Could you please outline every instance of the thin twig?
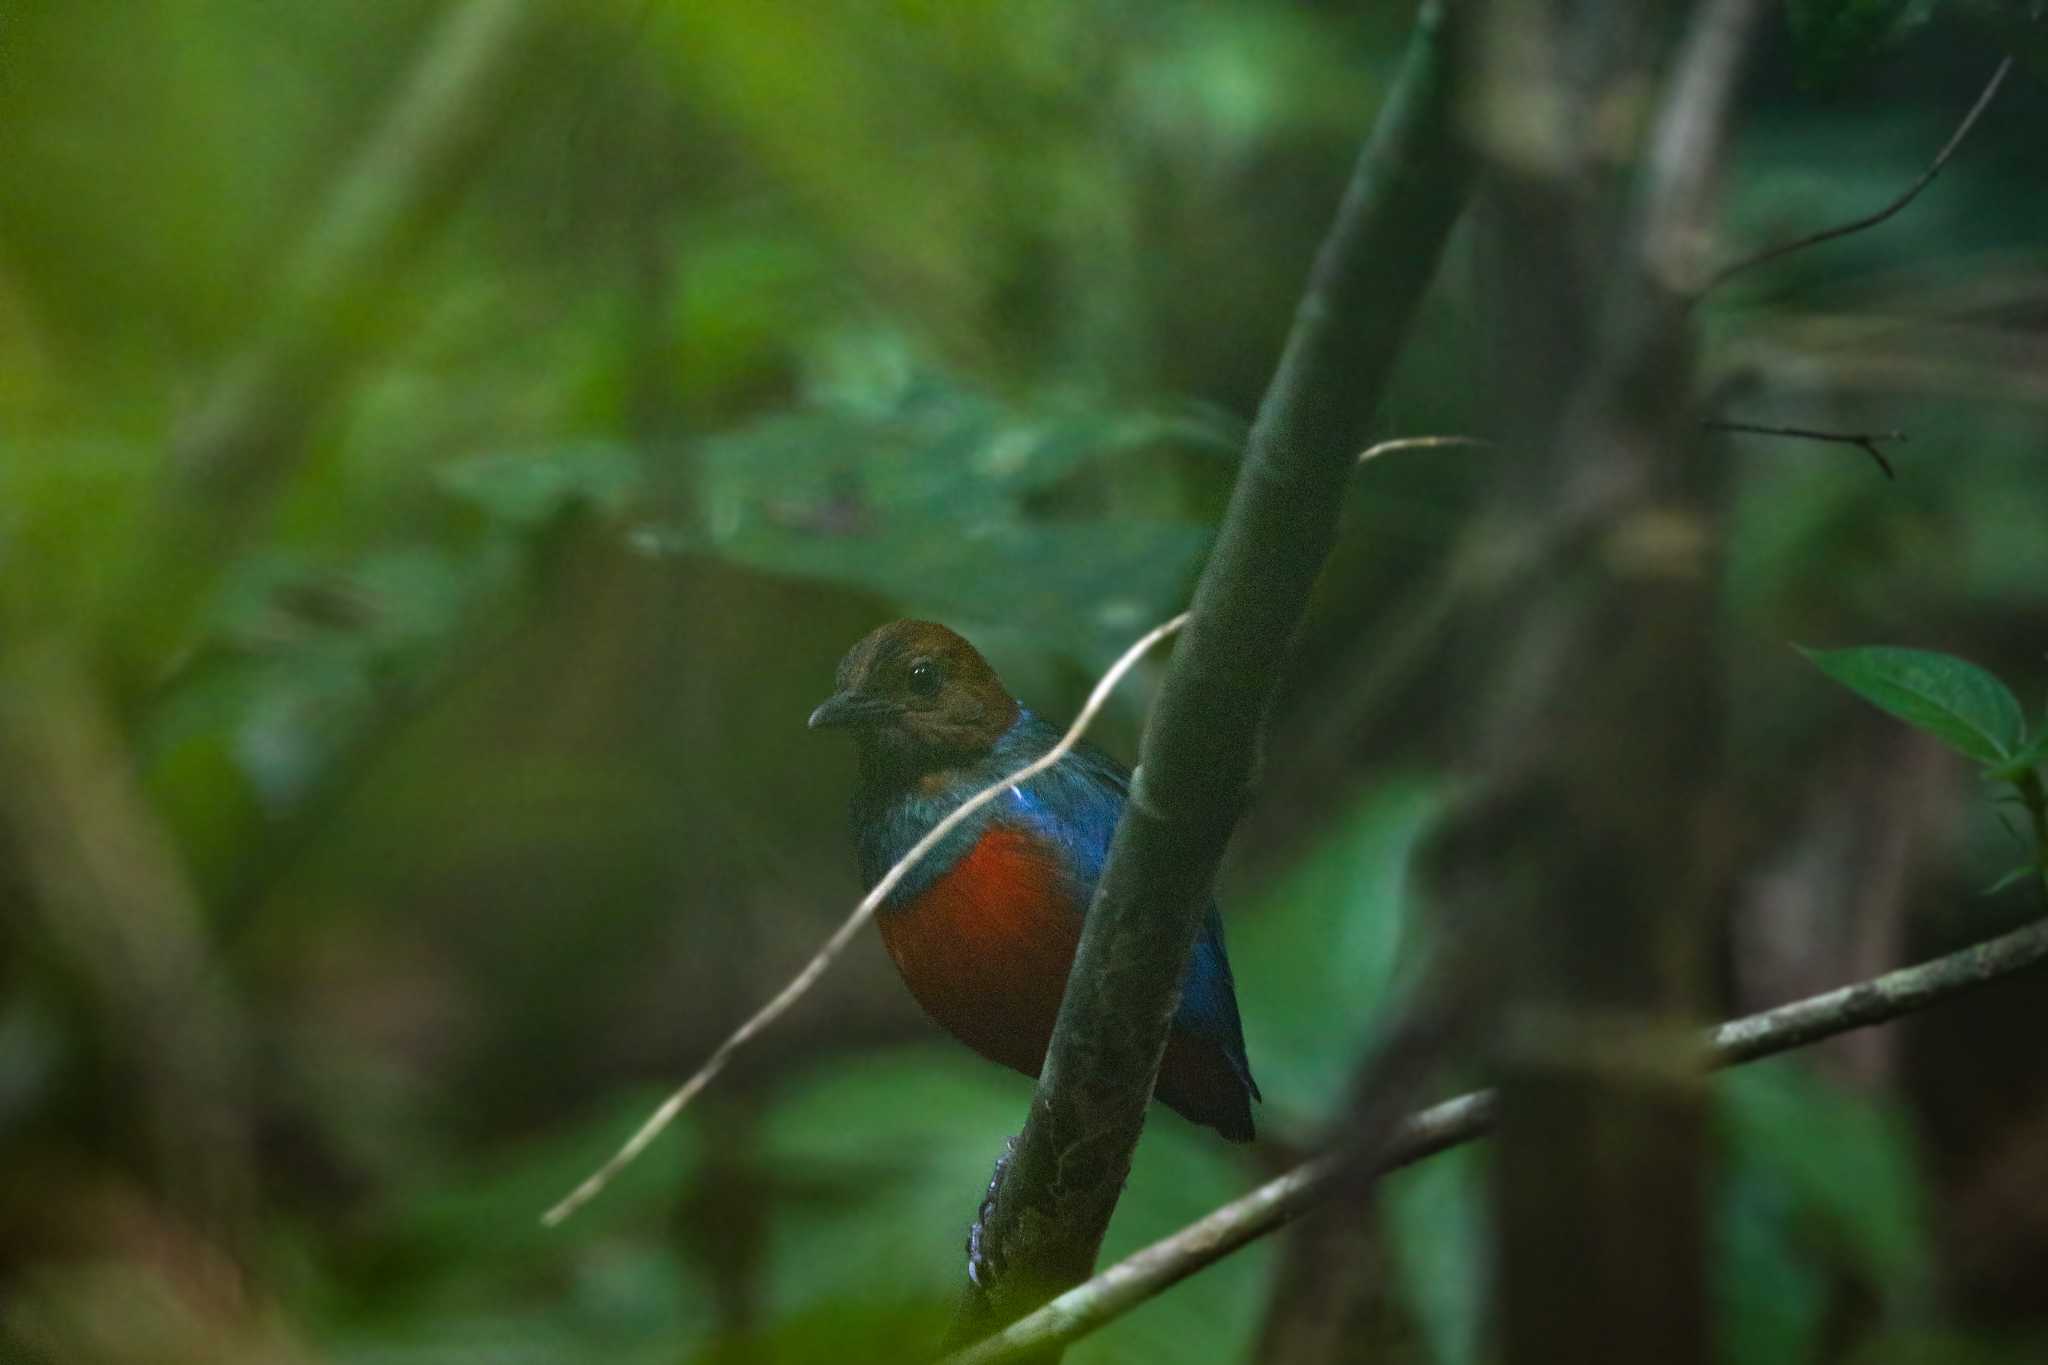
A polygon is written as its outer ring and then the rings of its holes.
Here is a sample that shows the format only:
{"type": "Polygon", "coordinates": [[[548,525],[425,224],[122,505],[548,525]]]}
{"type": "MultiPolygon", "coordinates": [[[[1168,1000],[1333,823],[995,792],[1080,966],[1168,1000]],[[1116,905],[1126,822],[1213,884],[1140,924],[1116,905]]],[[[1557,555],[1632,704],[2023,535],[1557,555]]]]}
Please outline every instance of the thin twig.
{"type": "Polygon", "coordinates": [[[1798,251],[1879,225],[1904,209],[1927,188],[1945,167],[1997,93],[2011,68],[2013,59],[2009,55],[2000,62],[1975,102],[1932,162],[1905,191],[1884,207],[1866,216],[1765,249],[1724,266],[1711,277],[1702,292],[1710,291],[1738,273],[1798,251]]]}
{"type": "Polygon", "coordinates": [[[1418,449],[1463,448],[1493,448],[1495,443],[1484,438],[1450,435],[1436,435],[1388,439],[1372,445],[1359,454],[1356,463],[1362,465],[1378,457],[1395,452],[1418,449]]]}
{"type": "Polygon", "coordinates": [[[613,1177],[639,1155],[719,1073],[736,1052],[793,1006],[816,982],[912,868],[963,821],[1002,792],[1049,769],[1072,751],[1122,678],[1155,645],[1177,632],[1190,618],[1185,611],[1149,631],[1126,651],[1099,680],[1070,727],[1055,746],[1036,760],[974,794],[934,826],[881,878],[805,967],[780,992],[728,1037],[694,1075],[660,1104],[614,1156],[542,1216],[543,1224],[556,1226],[603,1190],[613,1177]]]}
{"type": "MultiPolygon", "coordinates": [[[[1346,1153],[1328,1153],[1306,1162],[1112,1266],[991,1337],[947,1359],[943,1365],[990,1365],[1078,1339],[1214,1262],[1322,1205],[1346,1168],[1346,1153]]],[[[1704,1037],[1709,1068],[1736,1066],[1920,1011],[1978,987],[2048,961],[2048,919],[1921,964],[1719,1025],[1704,1037]]],[[[1495,1094],[1484,1090],[1445,1101],[1412,1115],[1383,1149],[1378,1170],[1392,1171],[1490,1133],[1495,1117],[1495,1094]]]]}
{"type": "Polygon", "coordinates": [[[1896,479],[1894,468],[1879,448],[1878,443],[1885,441],[1904,443],[1908,438],[1904,432],[1896,430],[1880,432],[1840,432],[1791,426],[1753,424],[1715,419],[1702,419],[1700,424],[1703,430],[1728,433],[1764,435],[1855,446],[1870,455],[1888,480],[1896,479]]]}

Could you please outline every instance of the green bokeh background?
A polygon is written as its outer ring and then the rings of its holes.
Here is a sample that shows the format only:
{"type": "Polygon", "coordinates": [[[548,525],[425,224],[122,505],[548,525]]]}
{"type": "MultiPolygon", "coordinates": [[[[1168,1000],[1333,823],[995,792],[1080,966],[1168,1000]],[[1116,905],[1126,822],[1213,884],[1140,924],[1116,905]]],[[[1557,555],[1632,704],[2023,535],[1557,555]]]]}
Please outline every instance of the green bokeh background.
{"type": "MultiPolygon", "coordinates": [[[[922,1020],[870,937],[598,1203],[556,1232],[536,1220],[821,942],[858,893],[843,821],[851,756],[802,726],[846,644],[891,615],[934,615],[969,633],[1032,706],[1064,718],[1119,649],[1186,600],[1312,253],[1408,32],[1409,5],[627,0],[531,10],[502,83],[473,96],[484,132],[310,324],[292,282],[360,163],[459,6],[416,0],[325,6],[234,0],[14,0],[0,25],[0,684],[10,742],[0,857],[0,1358],[43,1361],[738,1362],[909,1358],[941,1330],[961,1278],[963,1233],[1029,1084],[977,1061],[922,1020]],[[285,350],[292,415],[222,475],[199,419],[248,366],[285,350]],[[189,1018],[221,1001],[222,1095],[180,1144],[189,1018]],[[195,1192],[168,1151],[192,1151],[233,1196],[195,1192]],[[98,857],[138,872],[126,891],[76,880],[98,857]]],[[[1829,686],[1786,645],[1888,642],[1963,652],[2040,698],[2048,607],[2048,190],[2038,159],[2048,88],[2025,66],[1936,188],[1886,227],[1743,277],[1703,308],[1714,391],[1745,420],[1908,432],[1893,483],[1843,449],[1734,439],[1724,635],[1737,790],[1786,836],[1756,875],[1793,877],[1891,792],[1908,863],[1880,913],[1844,890],[1730,925],[1722,1005],[1749,1009],[1991,932],[2028,912],[2023,894],[1976,898],[2011,858],[1968,778],[1829,686]]],[[[1247,1153],[1161,1113],[1141,1147],[1108,1254],[1138,1248],[1282,1168],[1328,1116],[1427,922],[1409,895],[1407,856],[1462,777],[1487,687],[1442,631],[1389,674],[1375,667],[1457,565],[1498,455],[1467,451],[1395,456],[1362,472],[1275,717],[1269,767],[1223,886],[1267,1143],[1247,1153]]],[[[1720,1081],[1717,1292],[1728,1360],[2025,1361],[2048,1349],[2045,1082],[2007,994],[1942,1025],[1720,1081]]],[[[1733,252],[1869,209],[1912,180],[1979,88],[1997,52],[1944,6],[1801,3],[1777,17],[1751,86],[1724,232],[1733,252]]],[[[1400,1175],[1357,1220],[1385,1245],[1379,1355],[1454,1365],[1486,1357],[1486,1155],[1475,1149],[1400,1175]]],[[[1494,433],[1487,258],[1461,229],[1374,433],[1494,433]]],[[[1253,1359],[1287,1264],[1277,1240],[1233,1257],[1077,1348],[1079,1362],[1253,1359]]],[[[1128,758],[1158,671],[1148,664],[1115,701],[1099,737],[1128,758]]]]}

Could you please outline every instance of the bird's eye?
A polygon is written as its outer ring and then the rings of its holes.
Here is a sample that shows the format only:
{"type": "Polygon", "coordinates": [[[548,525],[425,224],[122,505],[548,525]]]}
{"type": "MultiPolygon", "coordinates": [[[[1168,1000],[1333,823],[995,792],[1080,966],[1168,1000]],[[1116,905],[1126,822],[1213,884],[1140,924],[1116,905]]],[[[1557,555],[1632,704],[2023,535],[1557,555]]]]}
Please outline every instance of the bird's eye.
{"type": "Polygon", "coordinates": [[[941,680],[938,666],[933,662],[926,660],[913,664],[908,677],[910,689],[914,694],[923,697],[935,696],[939,690],[941,680]]]}

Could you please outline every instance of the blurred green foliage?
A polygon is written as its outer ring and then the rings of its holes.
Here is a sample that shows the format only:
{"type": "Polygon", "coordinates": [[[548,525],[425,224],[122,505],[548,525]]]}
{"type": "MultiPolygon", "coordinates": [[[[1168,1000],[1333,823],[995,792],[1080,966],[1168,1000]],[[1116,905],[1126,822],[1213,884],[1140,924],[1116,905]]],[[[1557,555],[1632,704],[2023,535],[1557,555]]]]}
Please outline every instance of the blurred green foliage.
{"type": "MultiPolygon", "coordinates": [[[[843,647],[888,614],[929,613],[968,630],[1033,706],[1067,715],[1107,657],[1186,598],[1313,249],[1406,31],[1406,6],[1266,5],[619,2],[543,10],[484,144],[345,300],[340,341],[274,389],[248,477],[219,482],[194,415],[292,338],[279,298],[294,252],[338,212],[335,191],[457,6],[420,0],[350,7],[20,0],[0,39],[0,688],[12,724],[40,734],[50,677],[121,740],[121,762],[61,791],[8,771],[14,802],[63,809],[81,849],[0,850],[0,1345],[63,1361],[894,1360],[934,1337],[959,1282],[964,1229],[1029,1089],[936,1038],[868,943],[608,1194],[559,1232],[535,1220],[818,943],[855,894],[843,809],[850,764],[801,730],[843,647]],[[233,1004],[233,1200],[184,1192],[164,1171],[138,1092],[194,1086],[180,1024],[207,990],[233,1004]],[[162,848],[177,885],[134,892],[86,952],[52,911],[99,849],[162,848]]],[[[1705,308],[1713,389],[1746,418],[1910,431],[1896,486],[1838,450],[1731,439],[1726,637],[1735,777],[1758,824],[1793,827],[1876,732],[1783,642],[1903,639],[1961,650],[2037,687],[2048,606],[2048,501],[2039,89],[2015,88],[1925,200],[1886,229],[1748,276],[1705,308]]],[[[1418,674],[1377,697],[1372,653],[1461,560],[1490,455],[1387,460],[1362,474],[1274,727],[1269,781],[1224,899],[1267,1133],[1300,1143],[1330,1114],[1425,923],[1405,877],[1489,689],[1435,639],[1418,674]]],[[[1921,1098],[1904,1079],[1786,1065],[1726,1080],[1718,1277],[1730,1360],[2037,1359],[2039,1310],[1949,1311],[1933,1284],[1967,1277],[1926,1210],[1960,1180],[1910,1136],[1921,1098]],[[1881,1309],[1859,1335],[1839,1328],[1845,1302],[1881,1309]]],[[[1971,33],[1920,3],[1792,3],[1760,74],[1727,216],[1730,244],[1763,244],[1881,202],[1922,168],[1990,64],[1971,33]]],[[[1383,1203],[1397,1295],[1433,1361],[1485,1359],[1485,1159],[1467,1151],[1401,1176],[1383,1203]]],[[[1490,432],[1487,252],[1462,240],[1421,322],[1379,432],[1490,432]]],[[[1073,1353],[1085,1361],[1246,1359],[1283,1259],[1260,1247],[1149,1305],[1073,1353]]],[[[1121,1255],[1242,1190],[1264,1167],[1162,1113],[1144,1143],[1109,1248],[1121,1255]]],[[[1985,884],[2002,852],[1967,837],[1926,855],[1929,895],[1985,884]]],[[[1104,723],[1109,747],[1132,753],[1142,685],[1104,723]]]]}
{"type": "Polygon", "coordinates": [[[1866,63],[1883,47],[1898,42],[1913,29],[1927,22],[1939,0],[1786,0],[1785,13],[1798,56],[1808,72],[1818,79],[1836,80],[1866,63]]]}

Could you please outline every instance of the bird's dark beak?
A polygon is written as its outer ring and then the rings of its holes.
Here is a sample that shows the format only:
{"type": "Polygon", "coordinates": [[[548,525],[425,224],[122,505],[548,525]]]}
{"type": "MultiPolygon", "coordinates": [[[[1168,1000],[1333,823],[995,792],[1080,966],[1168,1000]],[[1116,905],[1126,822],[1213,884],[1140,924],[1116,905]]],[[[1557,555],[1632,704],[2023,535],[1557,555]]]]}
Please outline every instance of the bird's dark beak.
{"type": "Polygon", "coordinates": [[[812,712],[808,721],[808,728],[815,730],[833,728],[855,728],[874,723],[891,712],[893,708],[887,703],[850,691],[842,691],[831,696],[812,712]]]}

